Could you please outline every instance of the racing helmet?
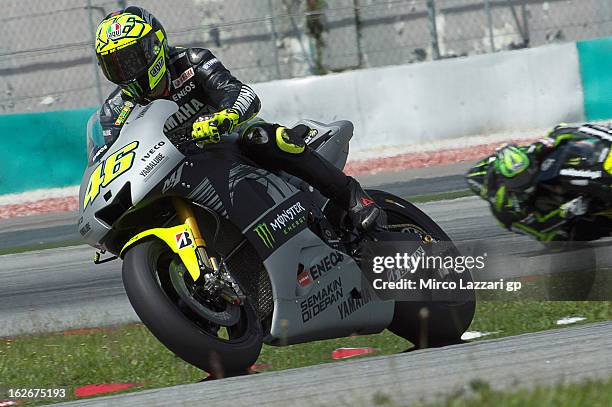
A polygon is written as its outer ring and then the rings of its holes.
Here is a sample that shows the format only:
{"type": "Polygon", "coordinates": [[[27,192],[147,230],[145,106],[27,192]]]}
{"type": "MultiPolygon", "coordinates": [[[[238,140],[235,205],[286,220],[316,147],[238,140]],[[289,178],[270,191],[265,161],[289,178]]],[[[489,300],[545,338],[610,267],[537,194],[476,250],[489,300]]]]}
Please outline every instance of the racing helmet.
{"type": "Polygon", "coordinates": [[[123,88],[123,91],[137,100],[141,100],[166,78],[168,80],[167,58],[168,50],[166,33],[162,25],[153,15],[143,8],[131,6],[123,10],[113,12],[106,16],[97,28],[95,45],[97,61],[107,79],[123,88]]]}
{"type": "Polygon", "coordinates": [[[504,184],[510,189],[524,189],[531,185],[533,179],[537,172],[537,167],[530,158],[525,149],[511,144],[500,147],[496,152],[496,159],[494,162],[494,171],[496,174],[499,182],[504,184]]]}

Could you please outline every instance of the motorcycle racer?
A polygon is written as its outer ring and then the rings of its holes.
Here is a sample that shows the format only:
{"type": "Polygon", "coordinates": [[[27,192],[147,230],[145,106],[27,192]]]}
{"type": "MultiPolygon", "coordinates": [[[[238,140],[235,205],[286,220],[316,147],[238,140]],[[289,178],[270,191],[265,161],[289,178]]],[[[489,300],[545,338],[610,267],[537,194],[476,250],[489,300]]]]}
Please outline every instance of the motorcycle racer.
{"type": "Polygon", "coordinates": [[[187,135],[198,140],[198,145],[218,143],[224,135],[233,132],[241,132],[241,145],[246,155],[263,168],[274,171],[283,170],[307,182],[348,213],[351,223],[361,231],[384,225],[384,213],[364,191],[356,180],[346,175],[306,145],[305,138],[311,130],[303,124],[290,129],[278,124],[267,123],[255,117],[260,109],[260,100],[252,89],[234,77],[208,49],[173,47],[169,46],[166,32],[161,24],[153,15],[143,8],[131,6],[123,10],[113,12],[105,17],[96,29],[96,54],[99,65],[106,78],[119,87],[107,98],[100,111],[100,120],[107,143],[112,143],[118,136],[122,126],[136,104],[145,105],[153,100],[162,98],[172,100],[178,104],[179,110],[165,123],[165,132],[170,135],[174,134],[187,135]]]}
{"type": "Polygon", "coordinates": [[[542,194],[538,195],[538,187],[536,178],[541,171],[545,171],[552,163],[548,158],[552,152],[569,141],[580,141],[585,143],[604,142],[608,149],[612,144],[612,130],[607,127],[590,124],[571,125],[561,124],[550,131],[545,138],[532,144],[523,146],[503,145],[492,155],[477,163],[466,175],[466,180],[473,191],[489,202],[493,214],[503,227],[515,232],[530,235],[543,242],[571,239],[569,225],[571,220],[586,213],[589,207],[589,200],[580,194],[567,202],[559,202],[542,194]]]}

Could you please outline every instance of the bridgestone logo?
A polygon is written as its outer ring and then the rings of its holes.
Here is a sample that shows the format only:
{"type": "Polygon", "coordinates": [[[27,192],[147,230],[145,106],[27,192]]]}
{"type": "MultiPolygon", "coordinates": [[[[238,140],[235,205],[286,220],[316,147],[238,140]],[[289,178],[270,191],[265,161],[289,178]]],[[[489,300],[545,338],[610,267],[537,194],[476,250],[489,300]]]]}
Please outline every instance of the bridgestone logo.
{"type": "Polygon", "coordinates": [[[265,223],[260,223],[262,224],[258,224],[255,228],[254,231],[262,241],[266,247],[270,249],[273,248],[273,247],[275,240],[267,224],[265,223]]]}
{"type": "Polygon", "coordinates": [[[270,225],[274,231],[280,230],[295,219],[299,214],[305,211],[305,209],[300,202],[298,202],[289,208],[284,210],[281,214],[277,215],[276,219],[270,223],[270,225]]]}

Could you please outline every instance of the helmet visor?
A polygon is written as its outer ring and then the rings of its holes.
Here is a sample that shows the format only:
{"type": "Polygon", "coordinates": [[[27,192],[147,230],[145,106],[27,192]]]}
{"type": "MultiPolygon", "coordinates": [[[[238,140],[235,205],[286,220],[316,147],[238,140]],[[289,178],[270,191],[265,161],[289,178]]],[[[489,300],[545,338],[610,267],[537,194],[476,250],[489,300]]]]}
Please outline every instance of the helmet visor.
{"type": "Polygon", "coordinates": [[[148,68],[152,63],[156,56],[155,47],[160,45],[155,44],[153,32],[151,32],[141,39],[126,46],[104,55],[98,55],[98,59],[102,70],[105,76],[112,82],[118,85],[124,85],[139,78],[141,76],[146,74],[148,68]]]}

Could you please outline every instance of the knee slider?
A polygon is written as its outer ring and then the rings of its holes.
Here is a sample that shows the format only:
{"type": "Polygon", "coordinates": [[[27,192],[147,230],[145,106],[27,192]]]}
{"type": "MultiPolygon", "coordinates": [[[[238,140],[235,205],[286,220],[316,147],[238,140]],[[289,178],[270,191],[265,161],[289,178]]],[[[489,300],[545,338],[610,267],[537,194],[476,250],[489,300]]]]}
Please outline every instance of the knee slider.
{"type": "Polygon", "coordinates": [[[282,127],[276,128],[275,135],[276,143],[280,150],[287,153],[292,154],[301,154],[306,148],[306,144],[304,140],[304,134],[299,127],[289,129],[282,127]]]}

